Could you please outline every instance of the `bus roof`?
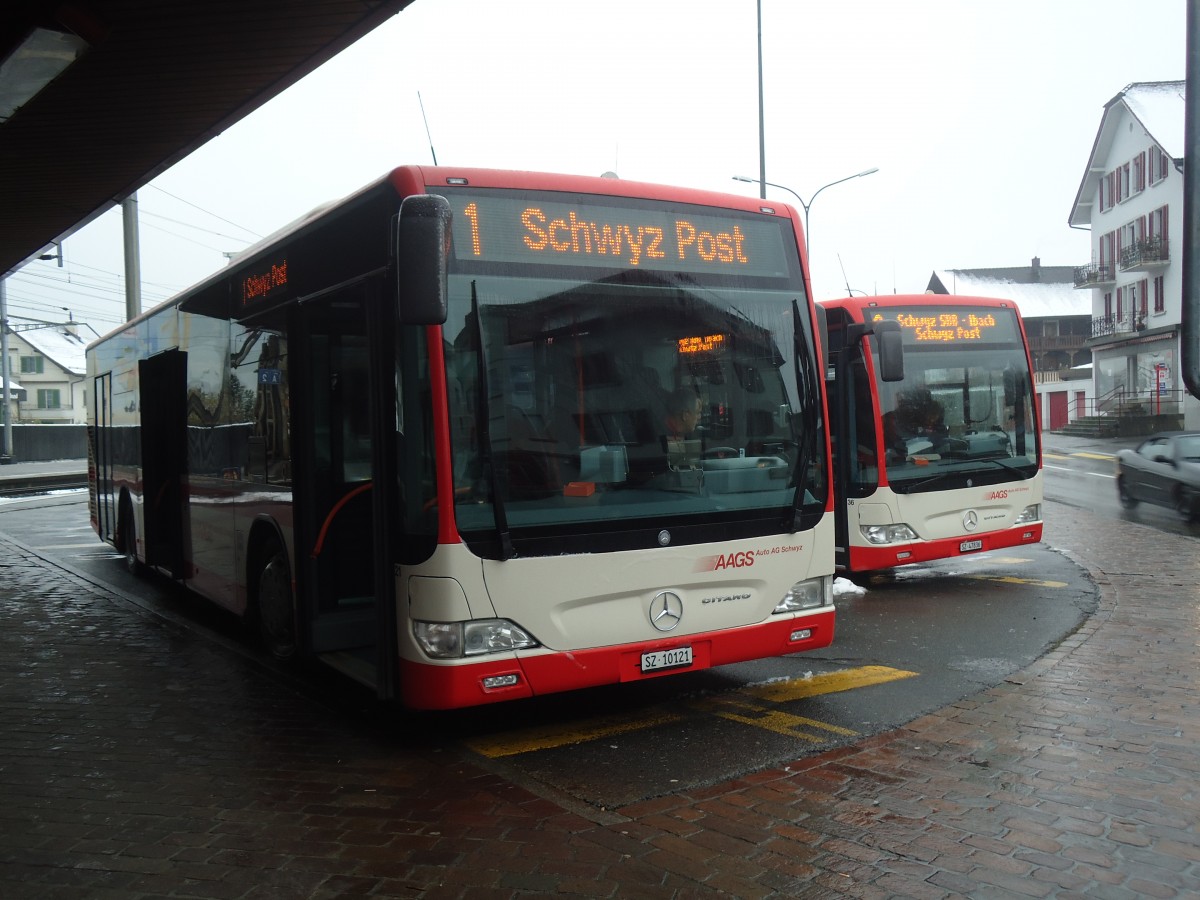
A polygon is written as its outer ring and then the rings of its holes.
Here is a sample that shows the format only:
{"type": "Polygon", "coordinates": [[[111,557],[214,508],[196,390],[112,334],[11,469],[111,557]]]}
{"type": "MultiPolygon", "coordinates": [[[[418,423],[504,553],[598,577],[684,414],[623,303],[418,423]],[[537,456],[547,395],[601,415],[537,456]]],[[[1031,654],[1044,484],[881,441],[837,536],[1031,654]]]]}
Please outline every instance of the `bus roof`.
{"type": "MultiPolygon", "coordinates": [[[[173,306],[204,315],[230,317],[234,310],[234,299],[247,279],[262,273],[280,249],[312,235],[337,233],[332,225],[349,212],[367,208],[370,220],[388,235],[387,224],[404,196],[435,192],[438,185],[467,185],[474,187],[589,194],[648,199],[717,207],[792,219],[798,235],[802,227],[794,208],[786,203],[770,202],[754,197],[607,177],[525,171],[441,166],[404,165],[396,168],[346,196],[318,206],[235,255],[226,266],[99,338],[93,345],[151,315],[173,306]]],[[[361,246],[348,242],[338,249],[354,257],[346,266],[357,265],[359,272],[388,265],[387,246],[361,246]]]]}
{"type": "Polygon", "coordinates": [[[921,294],[903,294],[856,296],[818,300],[817,304],[822,307],[861,310],[874,307],[945,306],[970,307],[974,306],[1011,308],[1019,314],[1019,307],[1012,300],[1005,298],[944,294],[923,293],[921,294]]]}

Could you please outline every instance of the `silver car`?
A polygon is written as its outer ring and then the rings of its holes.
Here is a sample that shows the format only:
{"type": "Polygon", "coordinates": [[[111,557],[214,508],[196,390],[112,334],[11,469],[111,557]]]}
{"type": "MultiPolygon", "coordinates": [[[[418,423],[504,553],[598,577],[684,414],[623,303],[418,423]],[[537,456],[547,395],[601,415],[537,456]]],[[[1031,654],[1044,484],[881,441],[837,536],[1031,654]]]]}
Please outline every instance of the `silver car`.
{"type": "Polygon", "coordinates": [[[1175,509],[1186,522],[1195,521],[1200,510],[1200,432],[1166,432],[1150,436],[1135,448],[1120,450],[1116,457],[1116,480],[1120,502],[1126,509],[1132,509],[1143,501],[1175,509]]]}

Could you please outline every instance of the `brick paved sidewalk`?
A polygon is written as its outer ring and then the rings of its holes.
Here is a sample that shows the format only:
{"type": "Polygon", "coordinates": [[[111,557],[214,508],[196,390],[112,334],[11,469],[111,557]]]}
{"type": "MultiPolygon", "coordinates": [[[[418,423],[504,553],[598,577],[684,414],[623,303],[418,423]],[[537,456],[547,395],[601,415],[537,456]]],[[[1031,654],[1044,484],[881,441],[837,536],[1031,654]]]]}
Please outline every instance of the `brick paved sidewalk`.
{"type": "Polygon", "coordinates": [[[600,825],[490,774],[448,748],[397,743],[298,695],[234,653],[152,618],[0,539],[0,898],[149,898],[516,897],[555,893],[600,897],[1023,897],[1200,897],[1200,708],[1196,680],[1200,651],[1196,543],[1131,524],[1100,530],[1066,507],[1048,504],[1047,535],[1096,574],[1101,607],[1079,632],[1005,684],[859,744],[698,791],[674,794],[618,810],[620,822],[600,825]]]}

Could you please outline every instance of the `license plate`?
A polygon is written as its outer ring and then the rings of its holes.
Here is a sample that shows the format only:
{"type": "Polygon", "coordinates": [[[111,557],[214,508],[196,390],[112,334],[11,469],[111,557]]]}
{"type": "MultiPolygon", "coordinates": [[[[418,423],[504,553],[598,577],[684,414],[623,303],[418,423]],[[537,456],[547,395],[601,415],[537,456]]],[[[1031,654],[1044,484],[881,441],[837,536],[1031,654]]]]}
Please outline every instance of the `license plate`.
{"type": "Polygon", "coordinates": [[[643,653],[641,659],[641,671],[646,672],[690,666],[693,661],[693,652],[691,646],[643,653]]]}
{"type": "Polygon", "coordinates": [[[964,541],[960,543],[960,552],[967,552],[981,550],[983,545],[982,540],[973,540],[969,541],[964,541]]]}

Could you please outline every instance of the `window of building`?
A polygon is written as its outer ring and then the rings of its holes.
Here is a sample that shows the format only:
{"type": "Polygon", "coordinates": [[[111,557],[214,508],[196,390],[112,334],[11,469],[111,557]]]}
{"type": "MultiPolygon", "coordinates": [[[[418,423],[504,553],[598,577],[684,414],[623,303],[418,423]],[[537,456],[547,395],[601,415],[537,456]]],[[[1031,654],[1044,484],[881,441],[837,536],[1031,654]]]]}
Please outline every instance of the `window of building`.
{"type": "Polygon", "coordinates": [[[1106,292],[1104,295],[1104,314],[1105,318],[1112,318],[1112,304],[1113,296],[1111,292],[1106,292]]]}
{"type": "Polygon", "coordinates": [[[37,409],[61,409],[60,393],[59,389],[37,389],[37,409]]]}
{"type": "Polygon", "coordinates": [[[1119,228],[1119,246],[1123,249],[1134,247],[1143,238],[1144,232],[1144,220],[1140,217],[1128,223],[1119,228]]]}
{"type": "Polygon", "coordinates": [[[1150,238],[1160,237],[1164,239],[1168,238],[1168,207],[1165,205],[1153,211],[1148,215],[1147,236],[1150,238]]]}
{"type": "Polygon", "coordinates": [[[1153,279],[1154,301],[1154,313],[1165,313],[1165,285],[1164,276],[1158,276],[1153,279]]]}
{"type": "Polygon", "coordinates": [[[1122,202],[1130,197],[1130,164],[1126,163],[1117,169],[1118,177],[1117,192],[1117,203],[1122,202]]]}
{"type": "Polygon", "coordinates": [[[44,357],[40,356],[22,356],[20,359],[20,370],[21,374],[44,374],[44,357]]]}
{"type": "Polygon", "coordinates": [[[1099,243],[1099,262],[1101,267],[1112,266],[1116,258],[1116,236],[1115,232],[1110,232],[1101,236],[1099,243]]]}
{"type": "Polygon", "coordinates": [[[1143,151],[1133,157],[1132,164],[1132,189],[1134,193],[1140,193],[1146,188],[1146,153],[1143,151]]]}
{"type": "Polygon", "coordinates": [[[1169,170],[1169,164],[1170,158],[1156,145],[1152,145],[1149,149],[1149,181],[1151,185],[1156,184],[1166,178],[1169,170]]]}

